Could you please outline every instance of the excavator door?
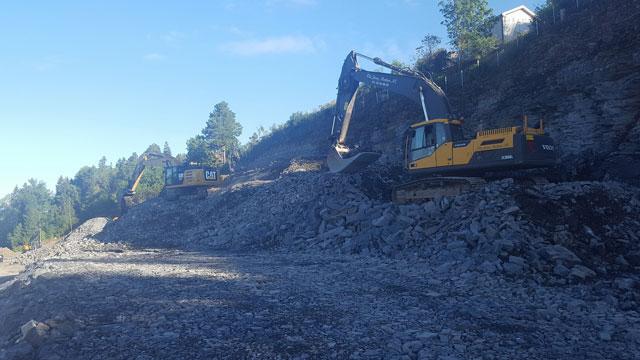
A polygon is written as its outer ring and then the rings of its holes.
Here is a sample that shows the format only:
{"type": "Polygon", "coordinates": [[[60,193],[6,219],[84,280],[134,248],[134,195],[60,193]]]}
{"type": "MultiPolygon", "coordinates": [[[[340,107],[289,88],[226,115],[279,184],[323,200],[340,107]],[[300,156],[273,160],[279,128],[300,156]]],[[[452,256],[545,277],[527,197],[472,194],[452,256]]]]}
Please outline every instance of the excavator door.
{"type": "Polygon", "coordinates": [[[419,170],[438,167],[436,154],[437,150],[435,127],[432,123],[414,128],[409,132],[407,161],[408,165],[407,168],[409,171],[414,170],[419,170]]]}
{"type": "Polygon", "coordinates": [[[436,155],[436,163],[437,167],[444,167],[452,165],[452,159],[453,151],[452,144],[448,130],[448,124],[444,123],[435,123],[433,125],[436,145],[435,157],[436,155]]]}

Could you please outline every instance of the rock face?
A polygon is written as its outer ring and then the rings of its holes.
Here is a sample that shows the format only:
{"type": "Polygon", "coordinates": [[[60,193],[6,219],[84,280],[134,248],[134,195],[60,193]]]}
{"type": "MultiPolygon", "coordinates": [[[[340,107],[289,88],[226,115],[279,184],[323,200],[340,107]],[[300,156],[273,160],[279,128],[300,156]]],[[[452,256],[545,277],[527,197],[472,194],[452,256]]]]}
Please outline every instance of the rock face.
{"type": "MultiPolygon", "coordinates": [[[[491,64],[495,59],[486,59],[479,70],[470,70],[466,77],[464,89],[450,79],[447,90],[454,112],[465,118],[465,130],[468,136],[481,129],[521,125],[522,114],[529,114],[531,124],[544,117],[547,131],[556,141],[561,158],[560,170],[567,178],[577,180],[617,180],[640,185],[640,52],[640,24],[632,19],[640,13],[640,4],[633,0],[581,2],[581,11],[569,15],[565,22],[553,27],[547,26],[540,36],[526,39],[519,47],[502,56],[499,68],[491,64]]],[[[361,148],[382,153],[381,163],[399,166],[402,161],[404,132],[410,124],[423,120],[421,109],[406,99],[393,95],[381,97],[377,91],[364,91],[357,101],[347,143],[361,148]]],[[[279,132],[276,141],[269,142],[273,147],[262,146],[244,165],[265,166],[275,161],[287,161],[300,156],[321,158],[326,156],[332,118],[330,109],[324,109],[311,119],[279,132]]]]}
{"type": "Polygon", "coordinates": [[[553,27],[536,38],[526,39],[499,68],[477,74],[465,84],[465,89],[453,88],[450,93],[454,106],[462,111],[472,128],[487,128],[509,125],[526,113],[535,119],[540,116],[545,118],[548,131],[558,144],[563,168],[570,173],[583,177],[623,179],[638,184],[640,169],[640,52],[639,23],[630,19],[629,14],[640,14],[640,3],[632,0],[618,0],[603,2],[591,2],[580,11],[567,16],[566,22],[553,27]]]}

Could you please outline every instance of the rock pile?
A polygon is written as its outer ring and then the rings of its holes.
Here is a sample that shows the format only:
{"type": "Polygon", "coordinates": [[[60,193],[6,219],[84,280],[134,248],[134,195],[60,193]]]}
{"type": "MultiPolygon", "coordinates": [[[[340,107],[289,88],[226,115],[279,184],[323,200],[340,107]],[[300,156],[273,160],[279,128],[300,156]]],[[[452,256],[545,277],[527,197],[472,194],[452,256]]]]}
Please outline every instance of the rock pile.
{"type": "Polygon", "coordinates": [[[32,268],[36,267],[38,261],[45,259],[58,258],[67,258],[77,253],[81,250],[88,250],[101,251],[106,249],[113,248],[113,244],[102,244],[93,239],[95,235],[101,232],[110,220],[105,217],[89,219],[73,231],[61,241],[51,246],[47,246],[26,252],[11,259],[12,263],[24,265],[31,265],[32,268]]]}
{"type": "Polygon", "coordinates": [[[454,263],[483,272],[502,272],[510,276],[530,274],[540,281],[559,283],[586,281],[595,277],[612,277],[631,272],[640,266],[640,224],[637,215],[640,210],[640,193],[637,189],[612,182],[577,182],[530,186],[522,186],[510,179],[489,183],[482,191],[438,199],[421,204],[398,205],[373,197],[388,188],[382,179],[369,174],[348,176],[301,170],[297,164],[294,171],[284,171],[281,177],[271,182],[248,186],[238,186],[233,190],[211,196],[203,202],[168,202],[158,199],[143,204],[109,227],[106,236],[107,241],[126,241],[143,245],[157,245],[235,250],[271,249],[334,252],[411,259],[424,258],[442,265],[454,263]]]}

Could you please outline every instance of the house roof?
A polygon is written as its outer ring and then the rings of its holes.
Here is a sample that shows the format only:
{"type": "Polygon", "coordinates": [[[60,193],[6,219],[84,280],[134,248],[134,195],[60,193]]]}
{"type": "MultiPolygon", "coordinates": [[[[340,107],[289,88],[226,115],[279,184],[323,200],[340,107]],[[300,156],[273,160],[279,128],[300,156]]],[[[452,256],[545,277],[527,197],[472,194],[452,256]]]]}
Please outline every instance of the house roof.
{"type": "Polygon", "coordinates": [[[501,14],[503,17],[515,12],[519,11],[523,11],[532,17],[534,17],[536,16],[535,12],[534,12],[525,6],[523,5],[522,5],[506,11],[501,14]]]}

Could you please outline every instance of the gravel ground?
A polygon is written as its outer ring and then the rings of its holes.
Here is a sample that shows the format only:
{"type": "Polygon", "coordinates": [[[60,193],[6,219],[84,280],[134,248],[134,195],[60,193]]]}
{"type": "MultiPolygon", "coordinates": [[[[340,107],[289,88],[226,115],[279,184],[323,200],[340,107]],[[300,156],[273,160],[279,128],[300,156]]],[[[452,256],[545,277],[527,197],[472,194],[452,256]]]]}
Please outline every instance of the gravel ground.
{"type": "Polygon", "coordinates": [[[511,179],[490,183],[480,191],[418,204],[396,205],[370,194],[384,194],[385,183],[372,176],[334,177],[294,163],[276,178],[235,185],[200,202],[151,200],[140,205],[115,222],[102,218],[88,220],[58,244],[14,257],[10,262],[27,267],[15,278],[0,284],[0,359],[209,359],[214,358],[325,359],[640,359],[640,221],[640,189],[613,182],[573,182],[523,188],[511,179]]]}
{"type": "Polygon", "coordinates": [[[357,256],[259,252],[248,254],[190,252],[164,249],[133,249],[121,244],[102,244],[90,238],[76,237],[45,253],[31,255],[34,261],[14,283],[0,289],[0,359],[66,359],[299,358],[497,359],[514,358],[637,359],[640,354],[640,316],[635,310],[620,310],[615,298],[599,283],[558,286],[542,286],[529,280],[512,280],[501,275],[475,272],[461,263],[452,262],[436,265],[426,262],[357,256]]]}

